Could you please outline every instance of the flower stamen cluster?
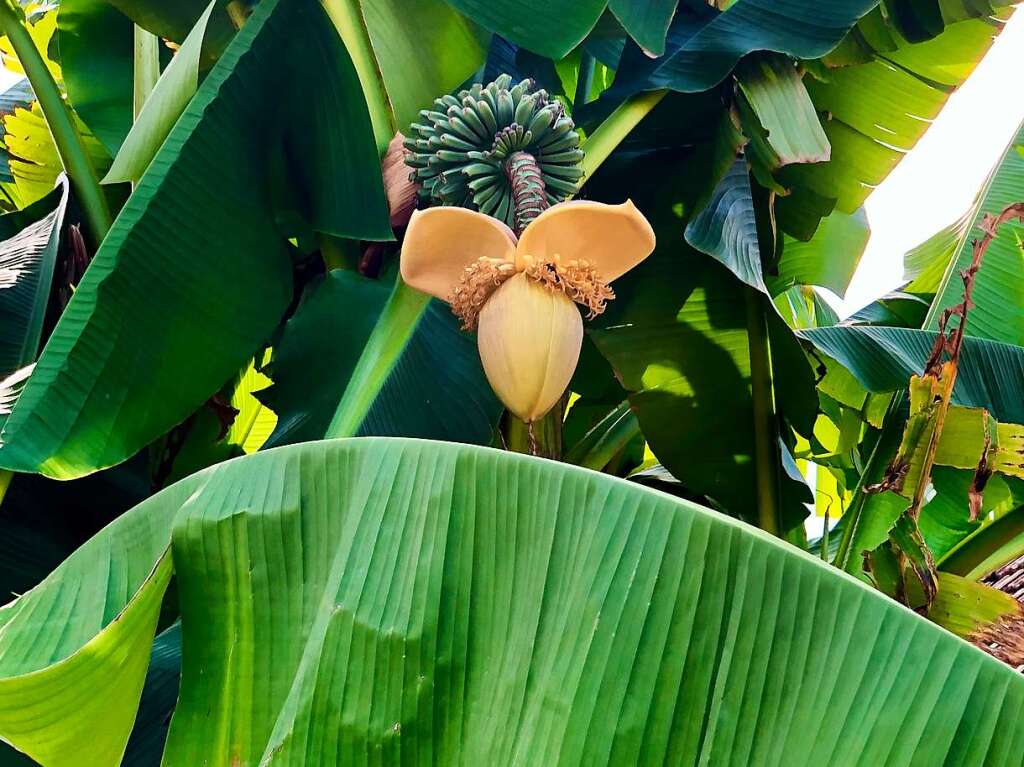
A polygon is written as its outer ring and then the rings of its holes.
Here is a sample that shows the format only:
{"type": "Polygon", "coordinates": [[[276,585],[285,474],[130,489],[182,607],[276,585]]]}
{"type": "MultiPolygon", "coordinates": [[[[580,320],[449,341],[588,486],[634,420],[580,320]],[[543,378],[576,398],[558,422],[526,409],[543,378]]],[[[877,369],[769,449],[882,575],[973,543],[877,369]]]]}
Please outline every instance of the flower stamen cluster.
{"type": "MultiPolygon", "coordinates": [[[[527,277],[551,291],[561,291],[568,297],[588,310],[587,319],[593,319],[605,310],[607,301],[614,299],[615,293],[601,278],[596,269],[583,259],[575,259],[563,264],[556,260],[541,260],[528,258],[522,271],[527,277]]],[[[477,327],[480,310],[497,288],[518,272],[513,263],[482,257],[468,265],[447,298],[453,312],[460,320],[464,330],[472,331],[477,327]]]]}

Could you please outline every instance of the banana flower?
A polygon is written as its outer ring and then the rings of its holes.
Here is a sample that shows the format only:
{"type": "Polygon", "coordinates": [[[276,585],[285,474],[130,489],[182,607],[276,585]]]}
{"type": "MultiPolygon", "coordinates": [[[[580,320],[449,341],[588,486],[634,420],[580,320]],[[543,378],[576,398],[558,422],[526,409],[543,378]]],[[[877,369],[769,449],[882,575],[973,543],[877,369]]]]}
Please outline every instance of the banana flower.
{"type": "Polygon", "coordinates": [[[615,206],[586,200],[556,203],[534,219],[518,239],[510,228],[495,218],[460,207],[435,207],[413,213],[401,252],[401,275],[408,285],[448,302],[467,330],[477,329],[479,351],[485,374],[498,397],[513,414],[529,423],[541,418],[554,406],[567,388],[578,361],[583,336],[582,319],[576,302],[588,309],[588,318],[599,314],[614,295],[608,285],[648,256],[654,250],[655,238],[651,225],[630,201],[615,206]]]}

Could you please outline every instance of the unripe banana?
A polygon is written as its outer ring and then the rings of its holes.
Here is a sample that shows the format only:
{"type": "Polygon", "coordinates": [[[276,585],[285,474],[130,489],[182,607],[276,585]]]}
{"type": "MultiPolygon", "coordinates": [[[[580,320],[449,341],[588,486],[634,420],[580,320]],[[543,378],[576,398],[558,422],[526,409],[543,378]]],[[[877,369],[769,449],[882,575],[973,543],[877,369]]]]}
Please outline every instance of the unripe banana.
{"type": "Polygon", "coordinates": [[[582,318],[576,305],[562,290],[551,290],[521,272],[503,283],[485,303],[479,314],[478,347],[485,373],[496,394],[511,412],[526,422],[537,421],[554,406],[567,388],[578,361],[583,337],[582,318]]]}
{"type": "Polygon", "coordinates": [[[534,157],[541,173],[551,176],[556,181],[544,190],[547,204],[558,203],[575,192],[583,173],[578,169],[583,155],[578,149],[581,139],[561,103],[528,79],[515,84],[510,75],[502,75],[488,85],[476,84],[454,96],[441,96],[411,127],[405,145],[409,153],[406,161],[418,186],[423,206],[438,204],[467,207],[493,216],[512,226],[516,223],[506,164],[515,152],[528,152],[534,157]]]}

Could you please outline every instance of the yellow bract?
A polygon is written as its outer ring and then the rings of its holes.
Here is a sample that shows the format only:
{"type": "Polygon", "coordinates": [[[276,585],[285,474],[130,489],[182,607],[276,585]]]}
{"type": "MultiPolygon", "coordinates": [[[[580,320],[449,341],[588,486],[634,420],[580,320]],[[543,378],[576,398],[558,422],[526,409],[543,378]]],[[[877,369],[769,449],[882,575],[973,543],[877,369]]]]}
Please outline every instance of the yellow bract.
{"type": "Polygon", "coordinates": [[[504,223],[483,214],[457,207],[437,207],[413,213],[403,242],[400,268],[403,279],[410,286],[446,301],[465,269],[479,258],[489,258],[505,261],[514,261],[516,236],[504,223]]]}
{"type": "Polygon", "coordinates": [[[445,301],[467,267],[480,258],[514,262],[518,271],[522,271],[527,257],[540,261],[563,262],[585,259],[598,271],[605,282],[613,281],[647,257],[654,250],[655,238],[652,227],[630,200],[617,206],[588,201],[571,201],[553,205],[529,225],[519,240],[505,224],[487,215],[457,207],[438,207],[416,212],[412,215],[402,248],[401,271],[405,283],[445,301]]]}
{"type": "Polygon", "coordinates": [[[524,421],[531,422],[543,416],[555,405],[567,387],[578,362],[583,334],[581,314],[572,301],[563,292],[550,290],[519,273],[501,285],[479,313],[478,346],[485,373],[494,391],[510,411],[524,421]]]}

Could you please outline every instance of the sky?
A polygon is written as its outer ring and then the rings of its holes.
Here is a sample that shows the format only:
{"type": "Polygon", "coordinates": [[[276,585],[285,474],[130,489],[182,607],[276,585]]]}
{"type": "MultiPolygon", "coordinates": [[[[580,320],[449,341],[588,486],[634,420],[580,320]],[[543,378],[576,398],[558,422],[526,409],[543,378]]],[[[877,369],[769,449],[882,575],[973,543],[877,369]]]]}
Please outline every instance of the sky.
{"type": "Polygon", "coordinates": [[[844,299],[833,304],[843,317],[902,284],[902,255],[965,212],[1024,116],[1024,105],[1019,78],[1024,71],[1024,7],[1019,8],[966,82],[955,92],[920,141],[866,201],[865,206],[872,234],[861,262],[844,299]]]}

